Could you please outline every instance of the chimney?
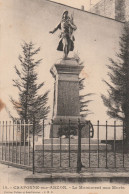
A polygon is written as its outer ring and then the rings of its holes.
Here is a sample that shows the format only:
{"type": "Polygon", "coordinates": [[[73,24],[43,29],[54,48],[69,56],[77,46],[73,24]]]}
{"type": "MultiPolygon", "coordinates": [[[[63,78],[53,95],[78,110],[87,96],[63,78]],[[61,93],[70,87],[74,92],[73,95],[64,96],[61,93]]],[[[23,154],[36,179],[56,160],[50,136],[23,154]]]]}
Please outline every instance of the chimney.
{"type": "Polygon", "coordinates": [[[84,11],[84,5],[82,5],[81,8],[82,11],[84,11]]]}

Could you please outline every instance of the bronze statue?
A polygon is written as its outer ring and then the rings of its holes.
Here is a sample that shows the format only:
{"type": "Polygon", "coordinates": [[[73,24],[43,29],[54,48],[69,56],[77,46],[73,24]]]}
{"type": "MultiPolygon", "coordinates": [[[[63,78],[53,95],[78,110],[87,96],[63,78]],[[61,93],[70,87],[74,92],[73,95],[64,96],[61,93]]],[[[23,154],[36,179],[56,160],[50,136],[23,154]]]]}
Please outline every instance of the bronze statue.
{"type": "Polygon", "coordinates": [[[60,39],[61,39],[57,48],[58,51],[63,51],[64,53],[64,59],[68,59],[67,58],[69,51],[73,51],[74,49],[74,43],[75,39],[73,35],[73,33],[77,28],[75,24],[73,22],[73,17],[70,18],[68,15],[68,11],[64,11],[64,13],[63,13],[61,21],[53,31],[50,31],[51,34],[52,32],[52,34],[58,30],[59,29],[61,30],[60,39]]]}

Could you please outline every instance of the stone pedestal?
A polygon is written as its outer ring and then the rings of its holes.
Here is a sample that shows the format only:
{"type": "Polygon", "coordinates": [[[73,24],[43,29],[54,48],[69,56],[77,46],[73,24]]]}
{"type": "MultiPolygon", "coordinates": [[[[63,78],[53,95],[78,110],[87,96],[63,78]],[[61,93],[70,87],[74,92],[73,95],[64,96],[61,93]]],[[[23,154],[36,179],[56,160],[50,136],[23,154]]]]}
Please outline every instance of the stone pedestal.
{"type": "Polygon", "coordinates": [[[79,118],[80,118],[80,111],[79,92],[79,75],[84,66],[78,64],[76,60],[74,59],[70,59],[68,60],[61,60],[58,64],[54,64],[51,69],[50,71],[53,76],[55,80],[54,87],[54,93],[53,112],[53,124],[54,122],[53,129],[53,137],[58,137],[57,132],[58,134],[58,129],[60,125],[60,120],[62,120],[62,122],[68,124],[68,123],[70,119],[71,123],[77,123],[79,118]]]}

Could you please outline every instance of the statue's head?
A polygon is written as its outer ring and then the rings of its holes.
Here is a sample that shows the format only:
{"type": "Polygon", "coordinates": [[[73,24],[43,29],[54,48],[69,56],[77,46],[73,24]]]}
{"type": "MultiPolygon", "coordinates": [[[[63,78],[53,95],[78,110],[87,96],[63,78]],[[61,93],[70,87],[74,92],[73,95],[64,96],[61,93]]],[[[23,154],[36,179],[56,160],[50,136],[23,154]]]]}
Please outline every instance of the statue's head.
{"type": "Polygon", "coordinates": [[[66,9],[63,13],[62,18],[65,18],[65,20],[68,16],[68,11],[66,9]]]}

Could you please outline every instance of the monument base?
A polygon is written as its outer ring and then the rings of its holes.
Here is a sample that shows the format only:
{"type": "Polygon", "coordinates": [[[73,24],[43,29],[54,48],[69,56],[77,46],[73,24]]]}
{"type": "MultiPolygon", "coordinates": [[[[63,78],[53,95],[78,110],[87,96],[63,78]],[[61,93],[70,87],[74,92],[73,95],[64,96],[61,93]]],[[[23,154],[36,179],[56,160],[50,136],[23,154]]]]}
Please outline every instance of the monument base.
{"type": "MultiPolygon", "coordinates": [[[[53,122],[50,127],[50,138],[60,138],[58,137],[65,135],[67,138],[67,135],[63,134],[63,132],[61,136],[62,129],[63,131],[64,129],[68,130],[68,134],[69,136],[69,127],[71,131],[70,132],[71,137],[72,135],[77,135],[78,137],[78,129],[79,121],[83,127],[82,126],[81,133],[81,137],[84,138],[89,138],[89,131],[90,133],[88,122],[87,124],[85,120],[84,119],[84,118],[77,116],[79,117],[75,116],[70,117],[64,116],[59,116],[58,118],[58,116],[55,118],[53,118],[53,122]],[[73,134],[72,132],[73,129],[73,134]]],[[[67,134],[67,132],[65,133],[67,134]]],[[[91,138],[91,135],[90,136],[91,138]]]]}
{"type": "Polygon", "coordinates": [[[68,133],[71,135],[76,135],[78,130],[78,119],[80,119],[80,122],[85,122],[80,116],[80,109],[79,88],[79,75],[82,70],[84,66],[80,65],[79,64],[76,59],[72,58],[70,59],[64,60],[60,60],[58,63],[54,64],[50,70],[51,73],[55,81],[54,84],[54,88],[53,109],[53,123],[51,126],[50,133],[50,137],[53,138],[59,137],[63,135],[62,132],[63,130],[64,135],[68,137],[68,133]]]}

